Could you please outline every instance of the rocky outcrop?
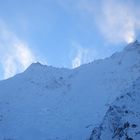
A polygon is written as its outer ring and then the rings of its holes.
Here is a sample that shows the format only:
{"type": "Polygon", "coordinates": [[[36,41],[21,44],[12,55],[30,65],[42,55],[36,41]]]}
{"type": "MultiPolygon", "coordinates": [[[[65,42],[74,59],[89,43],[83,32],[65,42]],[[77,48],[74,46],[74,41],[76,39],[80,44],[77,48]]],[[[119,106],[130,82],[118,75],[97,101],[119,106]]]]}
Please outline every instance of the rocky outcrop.
{"type": "Polygon", "coordinates": [[[133,85],[130,89],[126,89],[128,90],[123,92],[127,92],[125,93],[115,100],[110,106],[102,122],[99,126],[99,127],[94,128],[90,137],[90,140],[139,140],[140,138],[140,77],[133,85]]]}

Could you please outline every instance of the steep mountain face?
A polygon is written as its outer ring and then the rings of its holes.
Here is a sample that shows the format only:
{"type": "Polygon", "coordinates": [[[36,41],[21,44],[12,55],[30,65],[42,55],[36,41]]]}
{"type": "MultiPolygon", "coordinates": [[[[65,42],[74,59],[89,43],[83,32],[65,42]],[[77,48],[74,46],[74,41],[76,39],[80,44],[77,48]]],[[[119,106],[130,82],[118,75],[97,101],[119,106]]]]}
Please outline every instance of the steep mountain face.
{"type": "Polygon", "coordinates": [[[100,126],[95,128],[94,129],[90,138],[90,140],[139,140],[140,138],[140,78],[138,78],[131,88],[127,89],[124,94],[123,94],[114,101],[110,106],[100,126]]]}
{"type": "Polygon", "coordinates": [[[137,42],[129,44],[122,52],[115,53],[110,57],[103,60],[97,60],[92,63],[84,65],[76,69],[71,70],[67,69],[61,69],[45,66],[38,63],[33,64],[24,72],[12,78],[0,82],[0,140],[69,140],[83,140],[88,139],[91,133],[95,126],[101,122],[108,108],[108,105],[126,89],[132,86],[132,84],[140,75],[140,44],[137,42]]]}

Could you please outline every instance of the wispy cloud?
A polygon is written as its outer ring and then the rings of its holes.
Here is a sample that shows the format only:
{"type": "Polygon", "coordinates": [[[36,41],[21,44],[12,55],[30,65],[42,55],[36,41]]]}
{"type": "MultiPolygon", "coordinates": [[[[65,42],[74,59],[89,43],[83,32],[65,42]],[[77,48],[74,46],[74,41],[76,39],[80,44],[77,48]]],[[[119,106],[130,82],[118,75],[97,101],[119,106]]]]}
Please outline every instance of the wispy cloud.
{"type": "Polygon", "coordinates": [[[19,72],[21,72],[27,68],[31,63],[35,61],[35,57],[32,51],[28,46],[27,43],[26,43],[17,37],[16,34],[15,34],[7,28],[5,23],[1,20],[0,23],[0,62],[2,66],[4,73],[3,78],[5,79],[10,77],[14,75],[19,72]]]}
{"type": "Polygon", "coordinates": [[[90,48],[85,48],[81,46],[81,45],[77,43],[73,43],[72,46],[74,50],[74,56],[72,60],[72,68],[74,68],[78,67],[82,64],[88,63],[94,60],[96,56],[96,52],[94,51],[90,48]]]}
{"type": "MultiPolygon", "coordinates": [[[[126,0],[107,0],[109,1],[103,0],[94,1],[88,0],[81,0],[75,1],[73,0],[68,0],[68,2],[61,0],[61,4],[62,2],[64,3],[63,6],[67,6],[68,9],[68,7],[72,6],[74,7],[74,9],[79,11],[79,14],[82,14],[84,18],[88,19],[87,18],[88,16],[89,20],[87,21],[93,23],[94,28],[96,28],[97,27],[105,39],[110,42],[113,43],[127,42],[127,43],[131,42],[136,39],[137,35],[136,32],[139,28],[140,29],[140,18],[139,6],[137,6],[136,1],[126,0]],[[70,1],[72,3],[71,4],[67,3],[70,1]],[[69,6],[68,5],[68,4],[71,5],[69,6]]],[[[74,11],[73,9],[72,13],[74,11]]]]}
{"type": "Polygon", "coordinates": [[[102,10],[101,17],[97,22],[98,26],[100,30],[107,39],[112,42],[120,42],[124,41],[128,43],[134,41],[136,37],[136,29],[139,28],[140,28],[140,20],[138,17],[140,16],[137,7],[133,5],[133,3],[129,1],[125,1],[125,2],[118,0],[110,0],[107,2],[104,0],[102,2],[102,10]]]}

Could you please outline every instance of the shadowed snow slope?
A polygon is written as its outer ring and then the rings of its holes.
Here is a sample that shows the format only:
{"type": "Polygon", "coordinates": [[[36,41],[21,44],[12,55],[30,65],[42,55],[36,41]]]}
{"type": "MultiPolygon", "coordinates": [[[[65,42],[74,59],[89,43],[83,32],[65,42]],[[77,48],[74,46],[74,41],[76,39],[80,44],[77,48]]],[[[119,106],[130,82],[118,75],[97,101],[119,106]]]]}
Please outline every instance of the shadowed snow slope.
{"type": "Polygon", "coordinates": [[[84,65],[76,69],[71,70],[67,69],[61,69],[45,66],[38,63],[33,64],[24,72],[15,76],[15,77],[0,82],[0,140],[84,140],[88,139],[92,131],[96,125],[100,124],[108,108],[108,105],[126,89],[132,86],[132,84],[140,75],[140,44],[137,42],[129,44],[122,52],[115,53],[110,57],[103,60],[97,60],[92,63],[84,65]]]}
{"type": "Polygon", "coordinates": [[[110,106],[100,126],[93,129],[92,134],[90,140],[139,140],[140,138],[140,78],[138,78],[131,87],[125,91],[124,90],[124,94],[123,94],[116,98],[116,99],[110,106]]]}

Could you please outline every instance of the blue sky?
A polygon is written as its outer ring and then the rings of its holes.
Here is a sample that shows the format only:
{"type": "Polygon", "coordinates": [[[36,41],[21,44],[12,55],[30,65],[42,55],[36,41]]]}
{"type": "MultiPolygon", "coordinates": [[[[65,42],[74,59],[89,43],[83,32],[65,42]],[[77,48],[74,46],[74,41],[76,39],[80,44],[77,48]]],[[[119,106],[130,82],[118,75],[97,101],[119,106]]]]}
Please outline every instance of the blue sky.
{"type": "Polygon", "coordinates": [[[39,61],[44,64],[51,65],[57,67],[62,67],[73,68],[85,63],[98,59],[106,57],[112,54],[113,52],[121,50],[126,44],[135,40],[136,38],[139,39],[140,19],[140,12],[139,10],[140,4],[139,0],[70,0],[4,0],[0,0],[0,79],[4,79],[12,76],[24,70],[33,62],[39,61]]]}

